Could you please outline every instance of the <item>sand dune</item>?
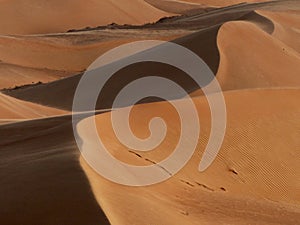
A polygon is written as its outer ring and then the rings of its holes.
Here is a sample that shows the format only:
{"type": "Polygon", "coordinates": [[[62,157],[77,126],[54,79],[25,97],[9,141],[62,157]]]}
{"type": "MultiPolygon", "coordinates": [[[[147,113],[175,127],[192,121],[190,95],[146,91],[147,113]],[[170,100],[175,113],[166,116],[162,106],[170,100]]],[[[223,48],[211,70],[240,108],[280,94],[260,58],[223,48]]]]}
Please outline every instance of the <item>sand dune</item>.
{"type": "MultiPolygon", "coordinates": [[[[194,99],[201,121],[201,134],[197,149],[192,159],[184,169],[166,182],[152,186],[140,188],[134,188],[126,187],[109,182],[97,174],[81,159],[81,163],[89,179],[96,197],[112,224],[192,224],[196,222],[203,224],[289,224],[293,225],[300,219],[299,172],[300,159],[298,149],[299,124],[300,109],[298,102],[300,95],[299,89],[293,90],[255,90],[226,92],[225,97],[228,113],[227,129],[224,142],[218,157],[211,167],[204,173],[197,172],[198,166],[210,132],[210,111],[204,97],[198,97],[194,99]]],[[[177,113],[167,102],[135,106],[132,112],[130,120],[134,134],[142,138],[149,137],[148,125],[149,119],[160,115],[168,125],[169,132],[161,145],[150,152],[135,152],[123,146],[116,138],[110,123],[110,113],[103,114],[96,117],[99,135],[114,157],[131,164],[140,165],[149,165],[149,160],[156,162],[160,161],[170,154],[177,143],[180,130],[177,113]]],[[[185,100],[179,100],[183,105],[185,100]]],[[[79,132],[85,132],[79,128],[79,132]]]]}
{"type": "Polygon", "coordinates": [[[274,38],[268,34],[262,31],[254,25],[246,22],[231,22],[222,26],[218,35],[218,43],[221,59],[217,78],[223,90],[231,90],[252,88],[275,87],[300,87],[300,80],[298,75],[300,74],[300,54],[283,43],[274,38]],[[275,65],[280,65],[280,67],[274,66],[275,65]]]}
{"type": "MultiPolygon", "coordinates": [[[[1,182],[0,223],[10,225],[52,224],[151,225],[161,224],[166,225],[182,224],[191,225],[231,224],[294,225],[300,221],[300,155],[299,151],[300,123],[300,88],[299,1],[288,0],[268,3],[231,5],[243,2],[239,0],[133,0],[101,0],[36,1],[0,0],[0,90],[0,178],[1,182]],[[211,114],[207,101],[199,87],[181,71],[173,67],[157,63],[140,63],[122,69],[106,84],[96,108],[110,110],[115,96],[128,83],[141,77],[155,74],[173,80],[191,93],[199,116],[201,131],[196,150],[192,158],[182,170],[165,182],[147,187],[134,188],[111,183],[95,172],[82,157],[74,139],[71,111],[75,91],[84,70],[99,56],[108,50],[125,43],[148,39],[170,40],[188,48],[201,57],[216,75],[224,92],[228,120],[224,141],[218,156],[209,169],[202,173],[197,170],[211,131],[211,114]],[[173,15],[156,23],[142,26],[105,26],[93,29],[81,29],[113,23],[140,25],[173,15]],[[173,16],[184,13],[189,15],[173,16]],[[229,7],[212,9],[221,6],[229,7]],[[64,33],[72,28],[72,32],[64,33]]],[[[154,98],[148,98],[133,107],[130,117],[130,124],[133,131],[140,139],[150,136],[148,124],[153,117],[163,117],[169,130],[162,144],[149,152],[134,151],[119,142],[113,132],[110,120],[111,112],[98,112],[97,116],[78,121],[78,133],[85,137],[90,135],[85,125],[87,121],[96,119],[99,134],[112,155],[119,160],[135,165],[153,165],[169,156],[179,140],[181,126],[178,115],[170,104],[154,98]]],[[[187,101],[174,93],[175,101],[184,107],[187,101]]],[[[87,138],[82,143],[94,144],[94,140],[87,138]]],[[[170,175],[168,168],[159,168],[170,175]]],[[[264,2],[261,0],[250,0],[246,2],[264,2]]],[[[122,108],[117,111],[124,114],[126,109],[122,108]]],[[[124,101],[122,106],[127,106],[128,102],[124,101]]],[[[191,141],[191,135],[186,140],[191,141]]]]}
{"type": "MultiPolygon", "coordinates": [[[[240,13],[238,9],[234,7],[232,14],[228,11],[223,21],[232,18],[249,22],[230,22],[222,26],[216,25],[181,37],[172,41],[190,49],[200,56],[217,76],[223,90],[231,90],[247,88],[274,87],[284,86],[285,87],[297,86],[300,83],[297,77],[299,66],[299,58],[296,53],[288,49],[288,47],[270,35],[274,29],[274,24],[266,18],[253,12],[252,5],[248,11],[240,13]],[[271,54],[278,62],[284,60],[284,63],[279,70],[273,68],[273,63],[270,59],[271,54]],[[282,73],[288,73],[283,81],[282,79],[282,73]],[[252,53],[256,49],[258,57],[252,53]],[[248,46],[254,46],[249,52],[248,46]],[[267,51],[261,46],[266,46],[267,51]],[[282,51],[283,47],[287,51],[282,51]],[[233,37],[237,40],[232,41],[233,37]]],[[[149,64],[139,64],[131,66],[116,73],[116,77],[106,88],[102,93],[105,100],[97,105],[98,109],[110,108],[114,97],[123,86],[138,77],[156,74],[160,74],[165,77],[173,79],[184,87],[189,92],[193,92],[199,89],[183,72],[163,65],[149,64]]],[[[75,90],[82,75],[78,75],[66,79],[44,85],[36,86],[5,92],[11,96],[40,104],[44,104],[64,109],[71,110],[75,90]]],[[[169,24],[168,26],[181,26],[190,21],[178,19],[180,20],[169,24]]],[[[192,16],[191,21],[195,23],[195,19],[207,21],[206,18],[192,16]]],[[[102,46],[112,47],[113,44],[104,42],[102,46]]],[[[217,18],[221,18],[219,14],[215,14],[217,18]]],[[[220,15],[225,15],[222,10],[220,15]]],[[[99,46],[99,50],[104,48],[99,46]]],[[[194,95],[199,95],[197,91],[194,95]]]]}
{"type": "Polygon", "coordinates": [[[125,43],[136,40],[145,39],[155,39],[159,38],[165,40],[169,40],[188,33],[183,31],[166,31],[162,33],[148,31],[141,33],[137,31],[128,31],[126,30],[113,32],[107,31],[85,32],[51,35],[21,36],[0,36],[0,88],[11,88],[28,84],[40,82],[46,83],[66,77],[77,74],[84,70],[98,57],[110,49],[125,43]]]}
{"type": "Polygon", "coordinates": [[[30,34],[51,33],[64,32],[71,29],[76,29],[88,27],[94,27],[102,25],[106,25],[111,23],[126,24],[143,24],[149,22],[154,22],[162,17],[170,15],[153,7],[142,0],[136,0],[132,1],[124,0],[109,0],[101,1],[89,0],[85,1],[79,0],[68,0],[64,1],[56,0],[47,1],[31,0],[21,1],[13,0],[0,1],[0,34],[30,34]]]}
{"type": "Polygon", "coordinates": [[[40,82],[45,83],[46,83],[57,80],[70,75],[70,73],[65,71],[59,71],[44,69],[38,69],[26,67],[4,63],[2,63],[4,62],[0,63],[0,89],[9,88],[9,89],[29,84],[36,84],[40,82]]]}
{"type": "Polygon", "coordinates": [[[197,3],[173,0],[146,0],[144,1],[159,9],[164,10],[162,11],[178,14],[187,14],[199,12],[204,12],[209,10],[212,9],[212,8],[208,6],[201,3],[202,2],[197,3]]]}
{"type": "MultiPolygon", "coordinates": [[[[18,36],[0,36],[0,58],[1,62],[0,66],[1,74],[1,88],[11,88],[15,85],[19,86],[39,82],[48,82],[79,73],[87,68],[89,64],[106,51],[121,44],[136,40],[147,39],[171,40],[181,36],[186,35],[192,31],[186,29],[191,29],[198,30],[204,27],[219,25],[225,22],[233,20],[245,20],[254,22],[269,32],[273,32],[272,23],[265,18],[253,12],[253,9],[263,7],[260,5],[242,5],[217,11],[200,16],[184,18],[178,18],[170,22],[166,21],[162,23],[154,24],[151,29],[144,29],[148,27],[141,27],[134,29],[124,29],[110,30],[102,29],[94,31],[78,32],[47,35],[18,36]],[[14,79],[7,79],[8,75],[14,79]]],[[[205,60],[212,54],[200,54],[205,60]]],[[[214,73],[217,66],[213,65],[214,73]]],[[[297,42],[296,35],[293,43],[297,42]]],[[[212,40],[217,39],[213,36],[212,40]]]]}
{"type": "Polygon", "coordinates": [[[35,118],[46,117],[55,115],[59,115],[67,113],[66,111],[61,110],[48,107],[39,105],[32,103],[19,100],[3,94],[0,94],[0,103],[1,107],[0,114],[0,119],[2,120],[19,119],[31,119],[35,118]]]}
{"type": "Polygon", "coordinates": [[[274,22],[275,26],[275,30],[273,34],[273,36],[283,42],[287,45],[295,50],[299,53],[300,53],[300,44],[299,40],[300,30],[299,19],[300,21],[300,12],[299,10],[297,11],[293,11],[288,13],[286,12],[277,12],[259,11],[259,13],[269,18],[274,22]]]}
{"type": "Polygon", "coordinates": [[[71,124],[69,116],[64,116],[47,119],[29,121],[0,126],[1,139],[0,142],[0,162],[1,196],[0,207],[1,223],[9,225],[22,224],[42,224],[46,225],[61,224],[72,224],[76,225],[89,224],[94,224],[109,225],[108,221],[95,200],[86,177],[79,164],[79,153],[74,142],[71,124]]]}
{"type": "Polygon", "coordinates": [[[245,1],[241,0],[183,0],[181,1],[188,2],[202,4],[209,5],[207,6],[212,6],[221,7],[228,6],[236,4],[245,3],[245,2],[250,3],[263,2],[267,2],[264,0],[249,0],[245,1]]]}

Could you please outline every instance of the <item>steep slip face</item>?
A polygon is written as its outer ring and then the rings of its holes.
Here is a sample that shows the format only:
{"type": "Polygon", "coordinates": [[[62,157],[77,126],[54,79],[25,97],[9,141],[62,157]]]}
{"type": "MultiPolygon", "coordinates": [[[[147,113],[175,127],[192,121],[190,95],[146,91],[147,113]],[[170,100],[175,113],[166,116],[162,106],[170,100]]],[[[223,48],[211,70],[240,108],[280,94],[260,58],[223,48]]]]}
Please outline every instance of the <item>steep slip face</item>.
{"type": "MultiPolygon", "coordinates": [[[[194,225],[196,221],[201,224],[279,224],[295,225],[300,218],[299,197],[300,156],[299,154],[300,108],[298,103],[300,95],[299,89],[293,90],[256,90],[225,92],[225,98],[228,115],[227,128],[224,141],[218,156],[209,169],[202,173],[198,172],[198,166],[210,134],[210,110],[205,98],[201,96],[193,99],[199,113],[201,132],[198,144],[195,153],[192,158],[182,170],[167,181],[153,186],[136,188],[119,185],[108,181],[91,169],[82,158],[81,163],[89,179],[96,197],[112,224],[189,224],[194,225]]],[[[130,124],[134,134],[140,138],[146,138],[150,135],[148,124],[151,118],[159,116],[164,119],[168,128],[167,134],[163,142],[152,151],[148,152],[135,151],[126,147],[115,136],[110,120],[111,112],[96,116],[99,137],[113,156],[119,160],[134,165],[150,165],[155,162],[159,162],[169,156],[178,142],[180,135],[180,125],[177,112],[166,102],[135,106],[130,116],[130,124]]],[[[82,134],[89,131],[85,129],[84,119],[79,126],[78,132],[82,134]]],[[[180,104],[185,105],[185,100],[179,100],[180,104]]]]}
{"type": "Polygon", "coordinates": [[[1,223],[9,225],[22,224],[26,225],[39,224],[49,225],[58,224],[72,224],[76,225],[89,224],[93,224],[110,225],[108,221],[95,200],[87,179],[79,164],[79,153],[74,142],[70,116],[23,122],[0,126],[0,177],[1,183],[0,188],[1,196],[0,207],[1,223]]]}
{"type": "Polygon", "coordinates": [[[71,29],[78,29],[88,27],[95,27],[112,23],[125,24],[142,24],[150,22],[154,22],[163,17],[171,15],[155,8],[141,0],[127,1],[129,0],[107,0],[103,1],[87,0],[67,0],[63,1],[57,0],[44,1],[36,0],[26,0],[24,1],[12,0],[0,1],[0,34],[30,34],[53,33],[64,32],[71,29]]]}

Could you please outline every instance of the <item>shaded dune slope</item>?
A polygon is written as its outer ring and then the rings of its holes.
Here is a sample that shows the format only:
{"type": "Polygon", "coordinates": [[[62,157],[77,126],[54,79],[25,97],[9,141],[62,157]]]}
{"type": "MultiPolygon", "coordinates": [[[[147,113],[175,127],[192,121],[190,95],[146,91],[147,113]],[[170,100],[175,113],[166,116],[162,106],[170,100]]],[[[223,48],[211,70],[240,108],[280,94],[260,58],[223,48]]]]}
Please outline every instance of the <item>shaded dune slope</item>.
{"type": "Polygon", "coordinates": [[[0,126],[1,139],[0,142],[0,174],[1,184],[0,189],[1,193],[0,210],[2,224],[43,224],[47,225],[58,224],[94,224],[109,225],[108,221],[95,200],[87,179],[79,164],[78,159],[80,154],[73,139],[73,136],[70,116],[61,117],[17,123],[0,126]]]}

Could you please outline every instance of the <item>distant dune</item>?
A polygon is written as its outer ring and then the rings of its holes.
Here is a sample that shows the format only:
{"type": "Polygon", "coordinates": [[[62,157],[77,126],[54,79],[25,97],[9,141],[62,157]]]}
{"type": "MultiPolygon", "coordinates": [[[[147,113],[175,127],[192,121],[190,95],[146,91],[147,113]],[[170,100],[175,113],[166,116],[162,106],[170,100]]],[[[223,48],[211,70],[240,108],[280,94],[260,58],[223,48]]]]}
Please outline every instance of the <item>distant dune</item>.
{"type": "MultiPolygon", "coordinates": [[[[231,90],[255,88],[282,87],[298,87],[300,82],[298,76],[300,69],[300,57],[298,52],[289,46],[290,42],[286,43],[277,39],[275,27],[274,23],[271,18],[269,19],[254,12],[252,6],[246,7],[242,5],[242,8],[234,8],[227,12],[221,11],[209,16],[213,18],[220,18],[225,17],[226,19],[223,25],[217,25],[184,35],[184,32],[173,31],[173,36],[183,36],[172,41],[190,49],[200,56],[208,65],[215,74],[223,90],[231,90]],[[230,21],[231,17],[238,21],[230,21]],[[278,64],[282,65],[280,67],[274,66],[278,64]]],[[[76,87],[82,75],[72,76],[72,77],[47,84],[13,90],[5,92],[10,95],[17,98],[64,109],[71,110],[71,108],[76,87]]],[[[188,92],[193,92],[193,95],[197,95],[202,94],[201,90],[197,91],[198,87],[188,79],[184,79],[185,75],[181,72],[161,65],[149,66],[144,66],[142,64],[131,66],[118,72],[115,80],[103,92],[106,101],[96,107],[103,109],[110,107],[116,93],[127,83],[138,77],[160,73],[164,77],[175,79],[179,83],[185,87],[188,92]]],[[[97,44],[89,45],[90,51],[81,50],[76,54],[67,56],[68,52],[65,53],[66,60],[62,61],[58,59],[57,63],[64,62],[73,67],[74,58],[79,57],[88,60],[92,60],[92,56],[123,42],[128,41],[128,33],[125,39],[122,35],[120,40],[114,41],[98,42],[97,44]],[[89,58],[84,58],[89,53],[89,58]]],[[[179,28],[187,23],[197,22],[202,23],[209,23],[207,18],[192,16],[184,19],[184,21],[180,18],[167,24],[166,27],[179,28]]],[[[138,38],[144,37],[143,32],[147,31],[137,29],[130,34],[140,33],[140,36],[134,36],[138,38]]],[[[287,33],[287,38],[295,39],[298,35],[294,34],[291,36],[287,33]]],[[[168,37],[162,37],[166,39],[172,37],[170,32],[168,37]]],[[[110,31],[119,35],[118,31],[110,31]]],[[[46,54],[43,62],[47,62],[46,54]]],[[[267,11],[262,11],[267,14],[272,8],[267,11]]],[[[280,5],[284,11],[284,6],[280,5]]],[[[164,22],[160,26],[164,27],[164,22]]],[[[292,19],[295,16],[291,14],[292,19]]]]}
{"type": "Polygon", "coordinates": [[[150,22],[154,22],[163,17],[170,15],[153,7],[142,0],[102,0],[98,1],[94,0],[88,0],[84,1],[80,0],[63,0],[65,1],[55,0],[44,1],[36,0],[27,0],[23,1],[13,0],[7,0],[3,1],[0,1],[0,34],[32,34],[51,33],[64,32],[71,29],[78,29],[88,27],[94,27],[102,25],[106,25],[111,23],[126,24],[142,24],[150,22]]]}
{"type": "Polygon", "coordinates": [[[212,6],[222,7],[237,4],[244,3],[248,2],[247,3],[266,2],[269,1],[261,0],[228,0],[182,0],[180,1],[194,3],[203,4],[207,5],[212,6]]]}

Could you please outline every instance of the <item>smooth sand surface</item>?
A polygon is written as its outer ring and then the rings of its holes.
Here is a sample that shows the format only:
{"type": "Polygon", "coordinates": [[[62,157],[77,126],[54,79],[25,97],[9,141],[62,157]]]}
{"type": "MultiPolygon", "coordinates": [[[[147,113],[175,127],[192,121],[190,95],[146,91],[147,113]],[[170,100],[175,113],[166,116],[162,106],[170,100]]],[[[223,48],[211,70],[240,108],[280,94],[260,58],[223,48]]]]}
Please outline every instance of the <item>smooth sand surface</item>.
{"type": "Polygon", "coordinates": [[[211,6],[221,7],[228,6],[236,4],[244,3],[248,2],[247,3],[266,2],[267,1],[261,0],[249,0],[245,1],[241,0],[183,0],[181,1],[193,3],[203,4],[211,6]]]}
{"type": "Polygon", "coordinates": [[[223,90],[231,90],[252,88],[275,87],[300,87],[300,81],[299,77],[300,71],[300,54],[285,44],[275,38],[274,38],[254,25],[247,22],[230,22],[224,25],[223,25],[218,34],[218,44],[221,56],[219,70],[217,74],[217,78],[223,90]],[[280,65],[279,67],[274,65],[280,65]],[[237,37],[236,39],[232,37],[237,37]]]}
{"type": "Polygon", "coordinates": [[[115,32],[105,31],[67,33],[63,34],[51,35],[19,36],[0,36],[0,89],[5,88],[9,88],[41,82],[46,83],[66,77],[78,74],[83,71],[98,57],[107,51],[122,44],[137,40],[154,39],[160,38],[163,40],[171,40],[188,32],[184,31],[166,31],[161,33],[148,31],[141,33],[137,31],[124,30],[115,32]]]}
{"type": "Polygon", "coordinates": [[[6,120],[17,119],[32,119],[36,118],[53,116],[55,115],[59,115],[67,113],[66,111],[61,110],[32,103],[19,100],[3,94],[0,94],[0,103],[1,107],[0,112],[0,119],[3,120],[8,119],[6,120]]]}
{"type": "Polygon", "coordinates": [[[300,26],[299,22],[300,18],[300,10],[295,10],[297,11],[281,12],[259,11],[259,13],[269,18],[274,22],[275,26],[275,30],[273,34],[273,36],[283,42],[287,45],[295,50],[299,53],[300,53],[300,42],[299,40],[300,26]]]}
{"type": "Polygon", "coordinates": [[[135,0],[131,1],[125,0],[99,0],[101,1],[89,0],[84,1],[80,0],[64,0],[66,1],[54,0],[49,1],[31,0],[20,1],[16,0],[5,0],[0,2],[0,34],[33,34],[50,33],[65,32],[71,29],[78,29],[88,27],[95,27],[112,23],[125,24],[142,24],[150,22],[154,22],[163,17],[171,15],[156,8],[155,8],[142,0],[135,0]]]}
{"type": "Polygon", "coordinates": [[[178,14],[186,14],[200,12],[204,12],[210,9],[211,7],[208,6],[201,3],[202,2],[196,3],[183,1],[175,0],[145,0],[145,1],[153,6],[166,12],[168,12],[178,14]]]}

